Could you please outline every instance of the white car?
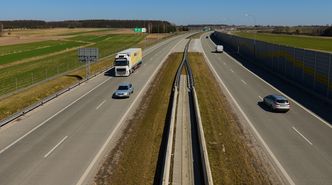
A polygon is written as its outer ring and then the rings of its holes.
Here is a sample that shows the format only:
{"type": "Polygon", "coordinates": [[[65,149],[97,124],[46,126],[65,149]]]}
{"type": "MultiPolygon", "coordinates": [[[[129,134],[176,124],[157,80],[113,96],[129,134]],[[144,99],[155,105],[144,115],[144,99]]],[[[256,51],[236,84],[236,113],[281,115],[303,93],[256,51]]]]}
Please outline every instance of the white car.
{"type": "Polygon", "coordinates": [[[264,98],[263,100],[264,104],[265,104],[274,111],[282,111],[286,112],[289,111],[290,107],[289,101],[284,96],[280,95],[269,95],[265,97],[264,98]]]}

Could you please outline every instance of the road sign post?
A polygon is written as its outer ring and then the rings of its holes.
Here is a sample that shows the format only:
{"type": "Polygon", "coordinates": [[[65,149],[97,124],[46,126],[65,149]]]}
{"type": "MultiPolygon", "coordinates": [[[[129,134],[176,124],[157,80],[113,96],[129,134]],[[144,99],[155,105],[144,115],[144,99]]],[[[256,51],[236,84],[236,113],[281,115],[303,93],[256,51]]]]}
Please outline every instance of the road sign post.
{"type": "Polygon", "coordinates": [[[86,79],[89,79],[91,67],[90,68],[91,62],[96,62],[98,60],[99,56],[99,52],[98,48],[81,48],[79,49],[78,50],[78,55],[79,61],[85,63],[86,65],[86,79]]]}

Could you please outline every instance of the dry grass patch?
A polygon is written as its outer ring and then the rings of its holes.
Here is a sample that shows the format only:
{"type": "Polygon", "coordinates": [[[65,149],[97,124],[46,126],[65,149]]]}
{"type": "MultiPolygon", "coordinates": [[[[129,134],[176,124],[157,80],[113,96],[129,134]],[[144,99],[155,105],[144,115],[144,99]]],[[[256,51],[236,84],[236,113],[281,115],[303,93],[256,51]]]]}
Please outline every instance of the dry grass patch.
{"type": "Polygon", "coordinates": [[[113,185],[122,185],[153,184],[156,170],[160,146],[162,141],[162,137],[165,125],[172,87],[177,68],[182,58],[182,54],[180,53],[170,55],[151,85],[144,97],[132,119],[128,123],[128,125],[121,137],[117,146],[107,157],[103,165],[95,178],[95,184],[100,185],[112,184],[113,185]]]}
{"type": "Polygon", "coordinates": [[[197,93],[207,145],[209,158],[214,182],[214,184],[228,184],[232,185],[237,184],[264,185],[273,184],[272,181],[267,174],[266,170],[263,166],[262,161],[256,156],[254,154],[252,147],[253,145],[240,124],[236,115],[231,111],[232,109],[228,101],[222,92],[216,80],[207,66],[201,53],[189,53],[189,59],[193,71],[197,93]]]}

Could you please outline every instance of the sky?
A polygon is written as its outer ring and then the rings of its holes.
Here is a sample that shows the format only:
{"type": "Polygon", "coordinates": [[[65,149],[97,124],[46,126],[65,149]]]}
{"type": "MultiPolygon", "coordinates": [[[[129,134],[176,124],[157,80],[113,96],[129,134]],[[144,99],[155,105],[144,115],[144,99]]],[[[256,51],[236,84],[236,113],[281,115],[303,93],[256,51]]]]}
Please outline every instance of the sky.
{"type": "Polygon", "coordinates": [[[87,19],[134,19],[157,20],[166,20],[178,25],[197,24],[222,24],[251,25],[255,24],[264,25],[321,25],[332,24],[332,0],[231,0],[142,0],[138,1],[130,0],[35,0],[5,0],[1,2],[0,20],[12,20],[33,19],[51,21],[87,19]]]}

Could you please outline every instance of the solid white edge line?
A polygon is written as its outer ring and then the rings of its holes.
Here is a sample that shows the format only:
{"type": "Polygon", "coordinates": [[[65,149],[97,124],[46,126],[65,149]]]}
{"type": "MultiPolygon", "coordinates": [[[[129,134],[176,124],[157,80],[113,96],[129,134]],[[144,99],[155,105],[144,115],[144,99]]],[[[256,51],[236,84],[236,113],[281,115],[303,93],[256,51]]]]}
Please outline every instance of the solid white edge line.
{"type": "Polygon", "coordinates": [[[44,158],[46,158],[58,147],[69,137],[67,136],[65,136],[60,142],[51,149],[48,153],[44,155],[44,158]]]}
{"type": "Polygon", "coordinates": [[[145,84],[128,109],[127,110],[118,123],[105,142],[101,148],[93,159],[76,184],[77,185],[82,185],[86,179],[93,167],[101,156],[114,135],[118,130],[125,120],[125,119],[131,110],[132,108],[138,100],[143,92],[144,92],[148,85],[152,80],[161,67],[162,65],[170,54],[172,53],[174,48],[179,44],[181,40],[180,40],[170,51],[162,60],[162,62],[158,65],[156,69],[145,84]]]}
{"type": "Polygon", "coordinates": [[[109,78],[107,79],[89,91],[81,96],[77,99],[59,111],[52,116],[47,119],[41,123],[25,134],[0,151],[0,155],[1,154],[20,141],[39,128],[52,119],[74,104],[87,95],[105,83],[111,79],[112,78],[109,78]]]}
{"type": "Polygon", "coordinates": [[[101,102],[96,108],[97,111],[106,101],[107,100],[105,100],[101,102]]]}
{"type": "Polygon", "coordinates": [[[312,142],[311,143],[309,139],[308,139],[300,132],[293,126],[292,129],[296,132],[307,142],[311,145],[313,145],[312,142]]]}
{"type": "MultiPolygon", "coordinates": [[[[322,118],[320,117],[316,114],[311,111],[303,106],[295,100],[288,96],[284,93],[275,87],[270,84],[260,77],[248,69],[244,67],[244,66],[231,56],[228,53],[224,52],[225,56],[226,55],[232,60],[244,69],[259,79],[267,85],[269,86],[275,90],[289,99],[304,110],[316,118],[330,128],[332,128],[332,125],[330,124],[322,118]]],[[[214,44],[213,42],[212,44],[214,44]]]]}
{"type": "Polygon", "coordinates": [[[258,96],[260,100],[262,100],[264,99],[260,96],[258,96]]]}
{"type": "Polygon", "coordinates": [[[269,147],[265,142],[262,137],[256,129],[255,127],[248,117],[242,109],[227,87],[222,80],[216,71],[213,67],[204,50],[203,54],[210,68],[215,76],[219,81],[221,85],[222,85],[229,95],[234,103],[241,113],[252,129],[257,137],[263,145],[273,160],[284,176],[290,185],[295,185],[294,181],[291,178],[281,164],[269,147]]]}

